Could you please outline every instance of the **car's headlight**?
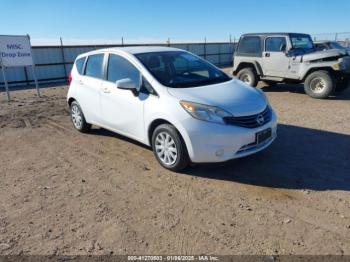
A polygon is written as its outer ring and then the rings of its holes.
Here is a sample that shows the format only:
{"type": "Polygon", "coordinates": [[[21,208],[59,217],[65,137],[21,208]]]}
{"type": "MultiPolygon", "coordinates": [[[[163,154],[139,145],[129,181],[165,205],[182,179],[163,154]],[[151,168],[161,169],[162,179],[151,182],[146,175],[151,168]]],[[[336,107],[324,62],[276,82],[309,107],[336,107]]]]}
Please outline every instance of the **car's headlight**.
{"type": "Polygon", "coordinates": [[[224,119],[222,118],[231,116],[233,115],[224,110],[220,108],[213,106],[206,105],[185,101],[180,101],[181,106],[193,117],[200,120],[212,122],[216,123],[225,124],[224,119]]]}

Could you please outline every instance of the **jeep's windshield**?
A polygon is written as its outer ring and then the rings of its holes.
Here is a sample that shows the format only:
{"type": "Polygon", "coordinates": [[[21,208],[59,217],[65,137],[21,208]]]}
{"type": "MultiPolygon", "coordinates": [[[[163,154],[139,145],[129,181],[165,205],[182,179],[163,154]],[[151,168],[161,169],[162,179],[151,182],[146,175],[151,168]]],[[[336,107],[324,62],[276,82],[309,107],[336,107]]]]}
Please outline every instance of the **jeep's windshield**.
{"type": "Polygon", "coordinates": [[[165,52],[155,52],[135,54],[135,55],[141,62],[160,83],[166,86],[174,88],[178,88],[193,87],[214,84],[229,81],[231,78],[221,71],[206,61],[186,52],[180,51],[167,51],[165,52]]]}
{"type": "Polygon", "coordinates": [[[299,34],[291,34],[290,36],[292,44],[293,49],[305,49],[303,50],[313,49],[314,47],[313,42],[310,36],[309,35],[299,34]]]}

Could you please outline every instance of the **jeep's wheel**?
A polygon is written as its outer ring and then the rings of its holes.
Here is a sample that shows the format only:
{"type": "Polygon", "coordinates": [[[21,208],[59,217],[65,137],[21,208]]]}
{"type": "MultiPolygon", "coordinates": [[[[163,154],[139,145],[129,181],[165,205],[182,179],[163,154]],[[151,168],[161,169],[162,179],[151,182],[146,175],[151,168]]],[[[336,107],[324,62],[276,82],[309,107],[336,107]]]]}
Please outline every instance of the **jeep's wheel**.
{"type": "Polygon", "coordinates": [[[328,71],[318,71],[311,73],[306,79],[304,85],[304,89],[306,93],[307,94],[312,97],[315,98],[321,99],[326,98],[334,91],[335,87],[334,80],[328,71]]]}
{"type": "Polygon", "coordinates": [[[237,78],[247,84],[253,87],[256,87],[258,82],[258,77],[253,68],[245,68],[241,70],[240,70],[237,75],[237,78]]]}
{"type": "Polygon", "coordinates": [[[339,93],[343,91],[348,88],[350,84],[350,80],[348,79],[340,79],[342,80],[338,80],[336,83],[336,86],[335,91],[339,93]]]}

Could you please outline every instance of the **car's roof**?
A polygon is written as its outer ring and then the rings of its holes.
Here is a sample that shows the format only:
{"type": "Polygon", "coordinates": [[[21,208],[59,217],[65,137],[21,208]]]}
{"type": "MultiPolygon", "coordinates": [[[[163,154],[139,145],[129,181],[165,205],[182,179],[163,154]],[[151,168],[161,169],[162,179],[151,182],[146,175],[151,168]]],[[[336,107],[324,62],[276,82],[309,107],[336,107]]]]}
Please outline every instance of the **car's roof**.
{"type": "Polygon", "coordinates": [[[83,54],[86,55],[93,54],[101,52],[116,52],[120,51],[131,54],[149,53],[154,52],[160,52],[179,51],[185,51],[180,49],[175,48],[158,46],[129,46],[127,47],[115,47],[103,49],[96,50],[83,54]]]}
{"type": "Polygon", "coordinates": [[[244,36],[262,36],[279,35],[287,35],[294,34],[303,35],[307,35],[309,34],[301,33],[285,32],[275,32],[267,33],[269,32],[265,32],[261,33],[248,33],[241,35],[244,36]]]}

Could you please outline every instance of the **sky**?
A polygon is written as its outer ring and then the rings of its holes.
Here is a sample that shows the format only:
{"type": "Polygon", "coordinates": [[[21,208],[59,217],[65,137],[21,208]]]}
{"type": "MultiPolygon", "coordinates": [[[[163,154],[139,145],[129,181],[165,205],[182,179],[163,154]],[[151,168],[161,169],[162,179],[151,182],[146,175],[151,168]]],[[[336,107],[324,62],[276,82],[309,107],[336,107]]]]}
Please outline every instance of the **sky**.
{"type": "Polygon", "coordinates": [[[180,42],[203,41],[205,37],[208,42],[217,41],[228,41],[231,34],[232,39],[237,38],[243,33],[254,32],[263,32],[290,31],[315,34],[322,33],[350,32],[350,0],[215,0],[92,0],[0,0],[1,18],[0,34],[7,35],[13,35],[30,34],[33,43],[43,44],[58,43],[61,36],[64,43],[82,42],[111,43],[119,43],[123,37],[125,43],[157,42],[165,42],[169,37],[171,42],[180,42]]]}

